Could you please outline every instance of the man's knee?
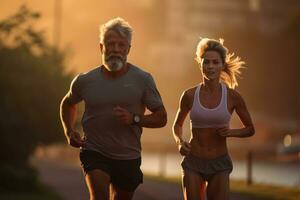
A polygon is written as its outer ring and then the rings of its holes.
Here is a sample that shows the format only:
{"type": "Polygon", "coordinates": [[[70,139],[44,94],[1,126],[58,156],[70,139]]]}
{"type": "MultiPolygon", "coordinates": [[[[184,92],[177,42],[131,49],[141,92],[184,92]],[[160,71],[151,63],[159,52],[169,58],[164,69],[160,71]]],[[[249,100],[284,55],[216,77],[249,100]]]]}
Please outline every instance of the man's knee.
{"type": "Polygon", "coordinates": [[[115,200],[131,200],[133,198],[134,192],[135,191],[129,191],[123,190],[116,186],[111,185],[111,191],[112,199],[115,200]]]}

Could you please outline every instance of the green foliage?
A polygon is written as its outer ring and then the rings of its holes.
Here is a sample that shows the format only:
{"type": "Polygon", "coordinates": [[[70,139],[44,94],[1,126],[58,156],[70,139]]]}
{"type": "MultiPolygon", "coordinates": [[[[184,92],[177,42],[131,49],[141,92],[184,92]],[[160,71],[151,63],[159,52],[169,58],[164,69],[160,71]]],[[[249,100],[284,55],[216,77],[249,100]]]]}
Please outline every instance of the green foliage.
{"type": "MultiPolygon", "coordinates": [[[[8,169],[2,170],[6,166],[26,166],[27,160],[38,144],[47,144],[64,139],[59,120],[59,104],[70,82],[70,75],[64,73],[64,63],[65,53],[58,50],[48,44],[44,38],[42,32],[35,30],[33,25],[39,17],[39,14],[31,11],[23,5],[16,14],[1,21],[0,22],[0,89],[1,93],[0,104],[0,109],[1,113],[0,120],[0,147],[1,173],[5,173],[8,169]]],[[[17,168],[15,168],[16,172],[15,176],[16,180],[18,176],[23,177],[23,173],[19,174],[17,168]]],[[[11,176],[14,176],[13,171],[11,171],[11,176]]],[[[0,186],[4,183],[2,180],[0,186]]]]}
{"type": "Polygon", "coordinates": [[[21,6],[21,7],[18,12],[14,15],[0,22],[0,41],[1,45],[8,45],[8,44],[16,46],[22,46],[23,43],[27,47],[39,46],[40,48],[44,48],[46,44],[43,38],[42,32],[38,32],[34,30],[33,31],[32,25],[33,27],[33,22],[40,17],[39,13],[32,12],[25,7],[26,6],[21,6]]]}
{"type": "Polygon", "coordinates": [[[27,166],[14,166],[3,164],[0,167],[0,178],[1,180],[0,191],[15,191],[19,192],[30,191],[35,190],[37,187],[37,171],[27,166]]]}
{"type": "MultiPolygon", "coordinates": [[[[0,199],[11,200],[59,200],[63,199],[57,194],[52,190],[54,189],[49,188],[43,184],[37,181],[33,186],[33,187],[28,189],[28,186],[24,185],[21,186],[21,188],[25,186],[26,190],[18,188],[15,187],[19,184],[17,184],[13,186],[14,192],[11,187],[9,190],[6,186],[6,188],[0,188],[0,199]]],[[[12,185],[12,181],[8,184],[12,185]]],[[[32,186],[32,183],[29,184],[32,186]]]]}

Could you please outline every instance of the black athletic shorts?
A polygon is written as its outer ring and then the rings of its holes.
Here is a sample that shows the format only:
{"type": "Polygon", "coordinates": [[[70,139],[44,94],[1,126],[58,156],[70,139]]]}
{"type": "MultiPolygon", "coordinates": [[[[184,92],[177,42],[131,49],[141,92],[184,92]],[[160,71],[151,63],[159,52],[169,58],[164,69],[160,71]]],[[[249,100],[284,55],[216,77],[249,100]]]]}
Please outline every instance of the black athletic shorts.
{"type": "Polygon", "coordinates": [[[107,173],[110,177],[112,184],[123,190],[128,191],[134,191],[143,181],[143,174],[140,168],[141,162],[141,158],[130,160],[118,160],[109,158],[95,151],[81,149],[80,156],[81,164],[85,174],[89,171],[96,169],[99,169],[107,173]]]}

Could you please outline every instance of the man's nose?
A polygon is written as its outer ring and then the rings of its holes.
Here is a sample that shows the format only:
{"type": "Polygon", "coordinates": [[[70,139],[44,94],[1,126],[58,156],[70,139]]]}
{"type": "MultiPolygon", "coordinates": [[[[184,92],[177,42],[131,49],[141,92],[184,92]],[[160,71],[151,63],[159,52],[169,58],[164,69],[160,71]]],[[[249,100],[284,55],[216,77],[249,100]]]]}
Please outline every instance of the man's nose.
{"type": "Polygon", "coordinates": [[[120,52],[120,48],[119,44],[114,44],[113,47],[113,51],[116,52],[120,52]]]}

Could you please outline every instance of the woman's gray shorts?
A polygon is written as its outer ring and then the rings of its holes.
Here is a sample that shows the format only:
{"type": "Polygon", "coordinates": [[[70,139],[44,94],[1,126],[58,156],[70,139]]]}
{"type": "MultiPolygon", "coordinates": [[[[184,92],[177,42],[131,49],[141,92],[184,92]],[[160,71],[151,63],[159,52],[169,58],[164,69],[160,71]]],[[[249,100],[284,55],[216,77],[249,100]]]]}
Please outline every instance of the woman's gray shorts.
{"type": "Polygon", "coordinates": [[[190,171],[197,173],[206,181],[207,181],[214,175],[221,172],[226,172],[231,173],[233,168],[232,162],[230,156],[227,154],[225,154],[216,158],[212,159],[203,159],[198,157],[191,154],[189,154],[183,158],[181,165],[183,169],[183,173],[190,171]]]}

